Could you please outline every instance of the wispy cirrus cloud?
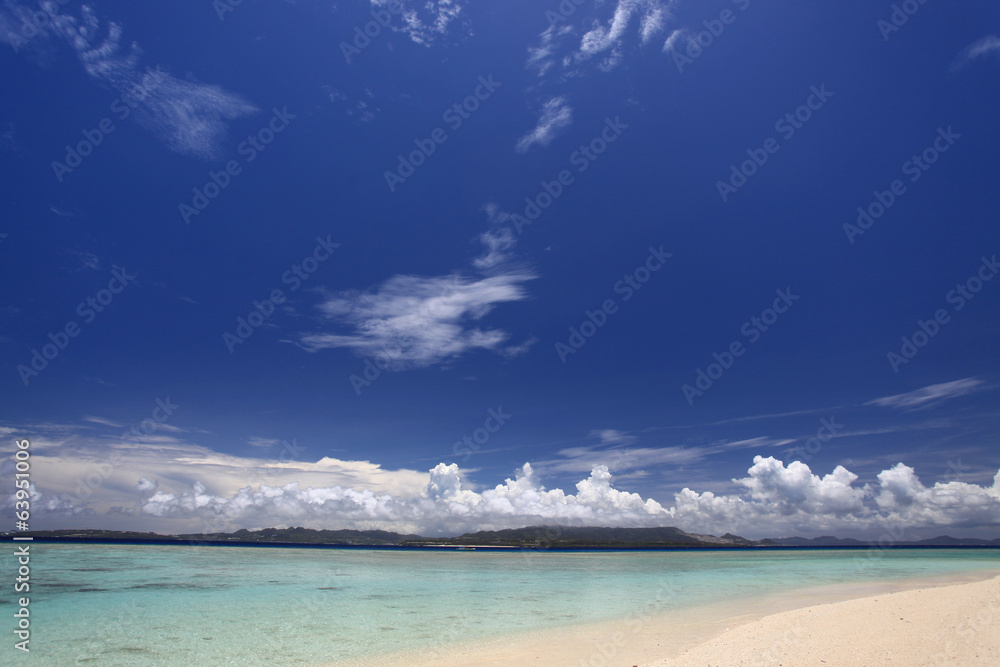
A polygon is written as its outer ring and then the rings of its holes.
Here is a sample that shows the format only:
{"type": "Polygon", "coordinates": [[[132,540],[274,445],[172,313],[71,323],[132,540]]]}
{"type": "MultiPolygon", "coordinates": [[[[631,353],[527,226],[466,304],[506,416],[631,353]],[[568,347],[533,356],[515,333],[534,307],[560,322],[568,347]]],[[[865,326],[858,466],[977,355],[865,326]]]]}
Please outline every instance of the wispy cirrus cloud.
{"type": "Polygon", "coordinates": [[[681,39],[690,39],[690,32],[685,28],[680,28],[672,31],[663,44],[662,51],[666,53],[674,50],[677,46],[681,39]]]}
{"type": "Polygon", "coordinates": [[[592,430],[588,436],[594,437],[599,439],[602,445],[627,445],[636,442],[636,437],[626,432],[615,429],[601,429],[599,430],[592,430]]]}
{"type": "Polygon", "coordinates": [[[103,25],[91,7],[84,4],[78,17],[67,14],[55,14],[45,23],[37,27],[37,33],[28,42],[18,33],[18,26],[25,24],[34,25],[30,15],[36,9],[16,2],[8,2],[5,9],[0,9],[0,40],[18,49],[41,49],[53,38],[62,39],[72,48],[89,76],[119,93],[122,100],[127,100],[137,122],[152,132],[172,151],[208,160],[220,157],[229,121],[256,112],[256,108],[242,97],[216,86],[181,80],[157,68],[140,69],[141,51],[136,43],[123,45],[123,27],[112,20],[103,25]]]}
{"type": "Polygon", "coordinates": [[[549,26],[540,34],[538,44],[529,48],[528,68],[536,70],[540,77],[554,71],[564,74],[578,73],[578,68],[587,62],[596,60],[599,70],[609,71],[619,66],[624,60],[625,51],[631,44],[642,46],[664,31],[678,0],[618,0],[612,4],[599,3],[589,12],[580,10],[564,15],[555,11],[549,14],[549,26]]]}
{"type": "Polygon", "coordinates": [[[1000,59],[1000,37],[992,34],[973,43],[961,51],[956,57],[951,66],[951,71],[956,71],[970,64],[974,61],[992,56],[1000,59]]]}
{"type": "Polygon", "coordinates": [[[638,23],[638,33],[641,44],[646,44],[657,34],[663,31],[665,23],[670,16],[670,4],[655,0],[619,0],[612,17],[605,23],[595,22],[592,28],[583,35],[579,45],[578,60],[587,59],[605,53],[609,54],[602,64],[603,68],[610,69],[618,65],[621,60],[624,41],[630,27],[634,23],[638,23]]]}
{"type": "Polygon", "coordinates": [[[428,47],[436,40],[448,34],[450,24],[461,16],[465,5],[465,0],[370,0],[373,8],[385,10],[397,3],[403,7],[400,18],[393,21],[392,28],[407,35],[415,43],[428,47]]]}
{"type": "Polygon", "coordinates": [[[555,137],[572,123],[572,114],[573,110],[564,96],[558,96],[550,99],[543,105],[539,119],[535,128],[520,138],[516,145],[516,152],[525,153],[534,145],[548,146],[555,137]]]}
{"type": "Polygon", "coordinates": [[[934,406],[951,399],[978,391],[986,387],[984,381],[974,378],[966,378],[950,382],[931,385],[906,393],[878,398],[869,401],[864,405],[874,405],[884,407],[890,407],[907,410],[914,410],[934,406]]]}
{"type": "Polygon", "coordinates": [[[326,299],[319,307],[326,323],[340,331],[307,333],[299,336],[298,345],[309,352],[335,348],[347,348],[366,358],[389,358],[394,369],[427,367],[445,362],[475,350],[486,350],[509,356],[516,356],[528,350],[534,340],[508,345],[509,333],[501,329],[482,326],[481,321],[500,304],[524,300],[529,296],[524,284],[536,277],[532,271],[514,261],[511,252],[515,244],[514,235],[508,227],[496,225],[480,237],[486,251],[471,261],[479,274],[456,271],[440,276],[395,275],[372,289],[341,292],[326,299]]]}
{"type": "Polygon", "coordinates": [[[784,446],[793,443],[794,439],[761,436],[737,440],[722,440],[703,445],[633,446],[638,437],[617,430],[608,429],[601,431],[592,431],[588,436],[600,438],[601,442],[597,445],[584,445],[564,448],[558,451],[558,458],[536,461],[536,468],[547,473],[573,473],[590,471],[594,466],[603,465],[613,472],[632,471],[653,466],[683,466],[701,462],[715,455],[730,452],[737,449],[760,449],[784,446]]]}

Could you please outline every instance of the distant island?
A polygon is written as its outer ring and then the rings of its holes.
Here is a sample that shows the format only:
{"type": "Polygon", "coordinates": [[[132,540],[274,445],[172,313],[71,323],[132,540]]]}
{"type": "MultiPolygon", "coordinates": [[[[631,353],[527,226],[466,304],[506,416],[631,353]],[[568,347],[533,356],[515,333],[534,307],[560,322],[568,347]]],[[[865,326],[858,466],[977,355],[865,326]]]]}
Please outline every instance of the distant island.
{"type": "MultiPolygon", "coordinates": [[[[12,539],[14,535],[52,542],[114,542],[172,544],[291,546],[441,548],[470,549],[474,548],[553,549],[663,549],[668,548],[715,549],[847,547],[856,548],[874,546],[871,542],[827,536],[813,538],[791,537],[752,540],[728,533],[719,537],[710,535],[689,533],[673,527],[631,528],[545,526],[532,526],[523,528],[469,533],[453,537],[429,537],[378,530],[320,530],[298,527],[265,529],[253,531],[243,529],[228,533],[208,533],[165,535],[149,532],[75,529],[0,533],[3,538],[12,539]]],[[[945,547],[1000,548],[1000,538],[991,540],[941,536],[917,541],[904,541],[882,546],[901,547],[945,547]]]]}

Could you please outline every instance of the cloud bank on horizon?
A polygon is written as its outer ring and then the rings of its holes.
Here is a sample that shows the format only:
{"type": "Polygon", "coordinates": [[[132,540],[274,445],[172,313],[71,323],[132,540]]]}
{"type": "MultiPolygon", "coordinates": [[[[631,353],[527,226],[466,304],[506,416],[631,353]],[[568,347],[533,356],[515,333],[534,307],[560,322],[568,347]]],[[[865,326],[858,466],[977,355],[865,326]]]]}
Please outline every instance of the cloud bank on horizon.
{"type": "MultiPolygon", "coordinates": [[[[912,468],[900,462],[876,475],[876,482],[857,486],[858,476],[841,466],[821,477],[800,460],[787,464],[773,457],[756,455],[746,477],[732,480],[742,489],[740,493],[725,495],[685,488],[674,494],[672,506],[615,487],[607,465],[594,466],[589,476],[576,484],[576,493],[546,488],[529,462],[511,479],[485,491],[472,490],[458,464],[439,463],[424,476],[412,471],[383,471],[397,492],[341,484],[306,487],[298,481],[244,486],[228,494],[210,491],[205,481],[195,480],[183,488],[183,475],[173,475],[168,484],[154,475],[138,477],[129,493],[119,493],[118,500],[131,495],[133,507],[114,506],[104,513],[110,517],[140,517],[151,529],[167,518],[193,532],[203,532],[294,525],[316,528],[380,529],[431,536],[542,524],[633,527],[674,526],[695,533],[736,533],[752,538],[826,534],[870,535],[889,531],[897,540],[914,539],[924,530],[1000,528],[1000,470],[989,487],[952,480],[925,486],[912,468]],[[416,479],[425,481],[418,490],[416,479]]],[[[32,504],[49,523],[70,516],[87,516],[93,523],[100,515],[84,501],[34,488],[32,504]]],[[[360,475],[378,474],[378,466],[365,462],[344,462],[326,459],[317,464],[294,464],[291,468],[336,471],[350,479],[352,466],[360,475]]],[[[201,472],[212,467],[210,462],[200,461],[201,472]]],[[[13,506],[13,494],[4,503],[13,506]]]]}

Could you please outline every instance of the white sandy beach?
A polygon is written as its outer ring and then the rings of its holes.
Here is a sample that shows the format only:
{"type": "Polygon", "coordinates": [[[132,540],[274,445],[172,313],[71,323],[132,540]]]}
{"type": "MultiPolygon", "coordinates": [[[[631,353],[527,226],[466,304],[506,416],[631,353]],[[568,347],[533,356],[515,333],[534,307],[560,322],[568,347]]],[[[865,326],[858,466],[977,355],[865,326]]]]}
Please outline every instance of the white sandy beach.
{"type": "Polygon", "coordinates": [[[734,665],[781,665],[785,667],[812,665],[919,665],[1000,666],[1000,576],[986,581],[904,591],[821,605],[774,614],[732,629],[713,639],[684,652],[678,657],[651,664],[663,667],[734,665]]]}
{"type": "MultiPolygon", "coordinates": [[[[467,644],[461,643],[461,629],[444,630],[437,649],[378,659],[383,665],[511,666],[515,665],[685,667],[835,665],[1000,665],[1000,577],[995,570],[943,578],[816,587],[773,596],[662,614],[652,604],[629,619],[467,644]]],[[[369,660],[350,664],[372,664],[369,660]]]]}

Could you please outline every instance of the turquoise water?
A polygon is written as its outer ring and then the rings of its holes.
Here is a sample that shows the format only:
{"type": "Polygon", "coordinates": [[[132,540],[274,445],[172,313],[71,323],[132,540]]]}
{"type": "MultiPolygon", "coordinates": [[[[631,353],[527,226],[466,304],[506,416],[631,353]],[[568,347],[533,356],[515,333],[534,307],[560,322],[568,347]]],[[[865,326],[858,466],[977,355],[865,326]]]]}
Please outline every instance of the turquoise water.
{"type": "MultiPolygon", "coordinates": [[[[451,643],[577,623],[626,617],[655,602],[657,610],[667,611],[693,605],[762,595],[805,586],[888,579],[919,578],[1000,568],[1000,552],[992,550],[875,551],[780,551],[550,553],[546,552],[434,552],[168,546],[55,545],[32,544],[31,655],[15,655],[9,628],[0,661],[52,665],[311,665],[402,650],[433,651],[451,643]]],[[[10,620],[13,608],[10,589],[3,587],[0,616],[10,620]]]]}

